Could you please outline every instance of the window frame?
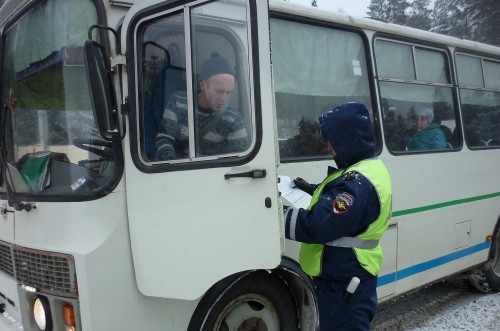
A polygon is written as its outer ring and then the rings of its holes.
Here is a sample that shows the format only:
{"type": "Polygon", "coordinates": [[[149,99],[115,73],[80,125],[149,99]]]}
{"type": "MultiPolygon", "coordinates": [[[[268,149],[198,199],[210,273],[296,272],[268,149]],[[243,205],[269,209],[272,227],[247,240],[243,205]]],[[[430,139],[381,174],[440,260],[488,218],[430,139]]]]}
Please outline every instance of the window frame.
{"type": "Polygon", "coordinates": [[[419,43],[416,41],[407,41],[396,38],[391,38],[387,36],[381,36],[375,35],[373,41],[373,55],[375,64],[376,80],[410,83],[426,85],[433,85],[447,87],[453,87],[453,81],[452,66],[451,57],[448,50],[445,46],[439,47],[435,45],[427,45],[425,42],[419,43]],[[376,53],[376,42],[379,40],[401,44],[409,45],[411,47],[413,58],[413,63],[415,76],[416,80],[407,79],[403,79],[379,76],[378,71],[376,53]],[[449,83],[444,83],[424,81],[418,79],[419,72],[416,57],[416,48],[428,50],[434,50],[445,54],[447,59],[448,67],[448,75],[449,83]]]}
{"type": "Polygon", "coordinates": [[[409,85],[438,87],[449,88],[451,92],[451,100],[453,108],[454,119],[458,137],[457,145],[451,148],[430,150],[410,150],[395,151],[388,148],[385,135],[386,132],[384,120],[382,119],[380,124],[384,140],[383,144],[390,154],[398,156],[402,155],[423,154],[453,152],[457,152],[461,150],[463,145],[460,108],[458,106],[457,90],[455,87],[455,70],[453,58],[447,45],[438,44],[416,39],[399,36],[378,32],[373,35],[372,43],[373,45],[373,56],[375,68],[375,80],[381,105],[378,105],[383,113],[382,99],[384,99],[381,93],[381,86],[380,82],[388,82],[409,85]],[[415,80],[393,78],[389,77],[379,76],[377,64],[376,49],[376,44],[377,40],[381,40],[389,42],[404,44],[410,46],[412,50],[414,70],[415,74],[415,80]],[[418,80],[419,76],[416,55],[416,49],[433,50],[445,54],[448,83],[433,82],[418,80]]]}
{"type": "MultiPolygon", "coordinates": [[[[262,123],[258,120],[261,118],[260,91],[258,87],[259,73],[257,29],[256,0],[244,0],[247,9],[246,20],[246,39],[241,40],[246,43],[247,54],[240,54],[243,49],[234,35],[230,41],[236,54],[243,55],[249,59],[248,72],[244,75],[245,83],[237,82],[234,86],[241,98],[242,91],[249,91],[250,95],[245,101],[248,105],[250,113],[248,117],[252,123],[245,123],[247,129],[252,129],[247,149],[242,152],[165,161],[157,160],[147,160],[143,154],[145,149],[142,141],[144,133],[142,118],[143,109],[141,100],[142,58],[140,51],[142,27],[172,16],[180,12],[184,15],[183,24],[186,52],[186,76],[190,132],[190,144],[195,142],[194,126],[193,99],[194,89],[193,74],[194,64],[191,60],[193,39],[185,36],[190,36],[192,32],[191,11],[194,7],[199,7],[213,2],[211,1],[201,1],[186,5],[181,1],[177,1],[167,4],[159,4],[148,8],[138,13],[131,21],[127,37],[127,53],[133,54],[127,64],[129,83],[129,94],[128,101],[130,112],[130,149],[133,162],[138,169],[145,173],[154,173],[241,165],[247,163],[257,155],[262,141],[262,123]]],[[[221,36],[229,38],[234,32],[230,29],[221,29],[221,36]]],[[[235,61],[236,69],[236,75],[244,70],[237,57],[235,61]]]]}
{"type": "Polygon", "coordinates": [[[498,89],[490,88],[486,87],[484,61],[495,62],[500,65],[500,57],[495,58],[492,54],[474,52],[466,49],[458,48],[454,51],[453,57],[455,64],[455,71],[457,83],[456,84],[458,97],[457,97],[461,115],[461,124],[463,135],[462,133],[463,140],[467,146],[472,151],[477,151],[493,149],[500,149],[500,144],[489,146],[489,144],[484,146],[475,146],[470,143],[469,137],[465,129],[467,123],[465,123],[465,117],[463,114],[464,110],[462,106],[462,90],[486,92],[496,93],[500,94],[500,88],[498,89]],[[466,85],[462,85],[460,82],[459,69],[456,63],[457,55],[461,55],[470,57],[479,58],[480,60],[482,72],[482,87],[466,85]]]}
{"type": "MultiPolygon", "coordinates": [[[[372,56],[369,39],[364,29],[360,27],[355,27],[334,22],[317,19],[312,19],[302,16],[297,16],[292,13],[274,12],[270,12],[270,20],[275,19],[288,21],[301,24],[305,24],[321,28],[346,32],[354,33],[358,35],[362,42],[364,50],[364,59],[366,62],[366,72],[371,104],[372,126],[375,145],[375,154],[380,154],[382,150],[382,132],[380,126],[379,113],[377,109],[378,105],[376,89],[374,82],[374,70],[372,62],[372,56]]],[[[333,159],[333,156],[329,155],[306,156],[300,157],[289,157],[283,160],[280,154],[280,162],[285,164],[290,163],[317,161],[329,161],[333,159]]],[[[276,108],[276,115],[278,118],[278,111],[276,108]]]]}

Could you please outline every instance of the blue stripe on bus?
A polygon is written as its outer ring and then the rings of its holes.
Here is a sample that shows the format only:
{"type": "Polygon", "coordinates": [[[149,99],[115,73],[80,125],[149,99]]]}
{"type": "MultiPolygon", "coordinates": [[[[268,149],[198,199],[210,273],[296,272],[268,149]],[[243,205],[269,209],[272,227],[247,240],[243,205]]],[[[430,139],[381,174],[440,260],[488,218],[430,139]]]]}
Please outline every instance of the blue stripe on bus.
{"type": "Polygon", "coordinates": [[[379,276],[377,283],[377,287],[380,287],[396,281],[396,273],[391,273],[381,276],[379,276]]]}
{"type": "Polygon", "coordinates": [[[394,273],[387,274],[379,277],[377,284],[378,287],[383,286],[396,281],[396,280],[400,280],[428,270],[445,264],[464,257],[475,253],[491,247],[491,241],[487,241],[482,243],[447,255],[425,262],[412,266],[394,273]]]}

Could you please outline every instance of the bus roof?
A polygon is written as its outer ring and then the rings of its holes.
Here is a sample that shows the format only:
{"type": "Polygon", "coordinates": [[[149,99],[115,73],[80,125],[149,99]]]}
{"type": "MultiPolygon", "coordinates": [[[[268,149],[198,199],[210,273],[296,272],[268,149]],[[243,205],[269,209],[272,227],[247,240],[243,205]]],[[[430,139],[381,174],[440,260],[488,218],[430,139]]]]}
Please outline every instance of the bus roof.
{"type": "MultiPolygon", "coordinates": [[[[444,35],[390,23],[380,21],[368,18],[352,16],[347,14],[323,9],[316,7],[300,5],[281,0],[269,0],[270,8],[272,12],[284,14],[288,16],[302,17],[314,20],[329,22],[334,22],[338,24],[355,28],[360,28],[377,32],[381,32],[424,40],[430,42],[444,44],[455,47],[468,49],[473,51],[489,53],[500,56],[500,47],[444,35]]],[[[17,13],[32,0],[7,0],[0,9],[0,27],[2,27],[17,13]]],[[[139,1],[135,0],[121,0],[119,1],[109,0],[109,4],[113,6],[129,7],[139,1]]],[[[148,0],[153,3],[158,1],[153,0],[148,0]]]]}
{"type": "Polygon", "coordinates": [[[329,22],[334,22],[346,26],[397,35],[424,40],[430,42],[444,44],[455,47],[467,49],[479,52],[486,52],[500,56],[500,47],[441,34],[381,21],[365,17],[352,16],[347,14],[323,9],[316,7],[294,4],[280,0],[270,0],[270,11],[282,13],[288,16],[304,17],[310,19],[329,22]]]}

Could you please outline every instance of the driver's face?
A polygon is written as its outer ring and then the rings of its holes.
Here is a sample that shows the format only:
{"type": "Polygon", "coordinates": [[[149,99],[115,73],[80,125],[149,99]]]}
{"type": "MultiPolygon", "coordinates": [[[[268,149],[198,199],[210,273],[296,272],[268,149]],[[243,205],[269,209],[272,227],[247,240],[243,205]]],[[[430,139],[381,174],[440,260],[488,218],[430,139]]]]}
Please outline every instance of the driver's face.
{"type": "Polygon", "coordinates": [[[224,109],[229,99],[230,95],[234,88],[235,82],[234,76],[230,74],[216,74],[205,80],[201,82],[201,90],[204,95],[208,108],[217,111],[224,109]]]}

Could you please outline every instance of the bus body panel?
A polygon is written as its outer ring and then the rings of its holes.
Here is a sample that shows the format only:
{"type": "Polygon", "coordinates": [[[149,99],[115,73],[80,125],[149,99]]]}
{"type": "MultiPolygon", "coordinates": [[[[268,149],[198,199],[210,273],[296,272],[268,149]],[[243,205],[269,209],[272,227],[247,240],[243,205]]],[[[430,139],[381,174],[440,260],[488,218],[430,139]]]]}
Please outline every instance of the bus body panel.
{"type": "Polygon", "coordinates": [[[0,225],[0,240],[7,242],[14,242],[14,212],[8,211],[7,206],[7,202],[1,202],[0,225]]]}
{"type": "Polygon", "coordinates": [[[0,282],[1,286],[0,291],[3,295],[5,307],[5,313],[0,315],[0,329],[7,331],[15,330],[19,330],[19,326],[23,325],[22,324],[21,313],[22,306],[21,308],[19,301],[19,297],[17,289],[17,282],[12,278],[3,273],[0,273],[0,282]]]}
{"type": "Polygon", "coordinates": [[[396,279],[398,267],[398,246],[399,224],[395,219],[391,219],[391,222],[382,239],[380,244],[383,250],[384,258],[382,266],[379,275],[377,290],[377,294],[379,301],[384,301],[394,296],[397,292],[397,284],[396,279]]]}
{"type": "MultiPolygon", "coordinates": [[[[246,178],[229,181],[224,180],[224,174],[250,171],[254,169],[270,169],[253,162],[253,166],[214,169],[197,174],[191,171],[187,177],[196,184],[187,184],[182,172],[174,173],[170,176],[135,174],[131,171],[128,181],[128,201],[132,248],[138,285],[142,292],[147,295],[188,299],[196,299],[217,280],[233,273],[252,268],[264,269],[276,267],[280,259],[280,229],[272,219],[277,217],[276,209],[265,208],[265,199],[271,195],[272,189],[269,184],[275,185],[273,180],[269,183],[254,183],[259,180],[246,178]],[[241,234],[241,238],[231,239],[216,229],[222,228],[241,234]],[[174,210],[165,209],[165,199],[176,201],[174,210]],[[199,273],[204,273],[204,279],[188,277],[199,273]],[[218,195],[221,190],[231,194],[223,198],[218,195]],[[191,249],[193,240],[200,248],[196,250],[191,249]],[[151,195],[145,199],[143,191],[148,191],[151,195]],[[253,198],[241,200],[245,195],[253,195],[253,198]],[[264,228],[269,230],[265,232],[265,238],[260,231],[264,228]],[[207,269],[217,271],[214,273],[206,273],[207,269]],[[131,203],[131,199],[142,204],[131,203]],[[223,257],[218,253],[225,250],[223,257]],[[175,190],[165,190],[175,186],[175,190]],[[232,247],[228,251],[223,247],[232,247]]],[[[272,205],[278,204],[275,196],[272,205]]]]}
{"type": "MultiPolygon", "coordinates": [[[[123,209],[109,208],[109,205],[124,204],[125,196],[122,184],[113,193],[102,199],[89,202],[73,203],[65,203],[64,210],[56,203],[37,203],[36,214],[25,213],[16,215],[20,218],[18,230],[19,238],[16,244],[23,247],[35,247],[39,250],[63,253],[71,253],[74,261],[78,284],[79,310],[83,330],[91,330],[97,326],[107,329],[134,329],[161,330],[168,326],[169,330],[181,331],[186,329],[197,301],[187,301],[157,298],[143,295],[138,289],[134,269],[126,211],[123,209]],[[36,245],[28,243],[28,234],[37,233],[39,241],[36,245]],[[41,217],[49,219],[54,223],[49,227],[37,221],[41,217]]],[[[8,277],[5,282],[0,278],[3,293],[10,299],[17,300],[18,295],[26,301],[25,297],[30,298],[29,293],[8,277]]],[[[27,316],[22,317],[10,307],[6,310],[14,317],[18,324],[22,321],[25,326],[29,324],[27,316]]],[[[15,301],[17,308],[22,306],[15,301]]]]}

